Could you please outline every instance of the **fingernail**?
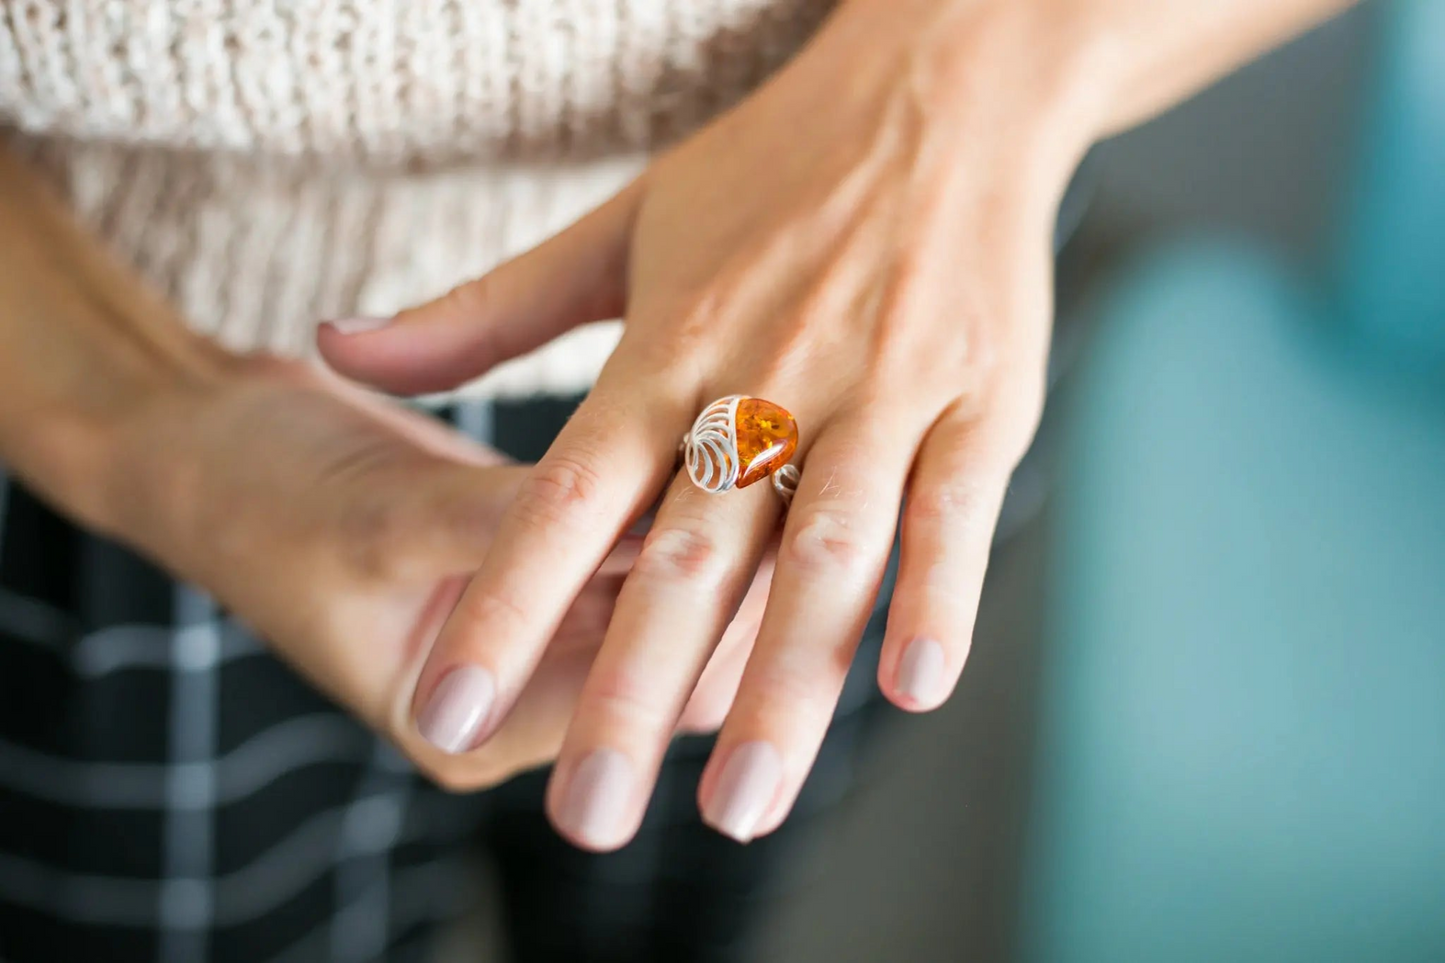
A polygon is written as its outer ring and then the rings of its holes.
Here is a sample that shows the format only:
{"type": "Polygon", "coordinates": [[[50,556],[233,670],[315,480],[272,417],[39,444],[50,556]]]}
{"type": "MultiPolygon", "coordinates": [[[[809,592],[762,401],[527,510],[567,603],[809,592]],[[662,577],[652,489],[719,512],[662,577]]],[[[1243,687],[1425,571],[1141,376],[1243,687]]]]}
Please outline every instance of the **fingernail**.
{"type": "Polygon", "coordinates": [[[774,745],[762,740],[739,745],[733,751],[723,769],[703,814],[704,821],[720,832],[745,844],[755,836],[760,822],[771,806],[781,783],[782,769],[781,759],[774,745]]]}
{"type": "Polygon", "coordinates": [[[625,822],[634,787],[633,767],[627,756],[615,749],[604,748],[593,751],[576,766],[566,787],[563,801],[558,813],[559,828],[578,842],[593,848],[611,848],[623,842],[628,828],[625,822]]]}
{"type": "Polygon", "coordinates": [[[350,335],[368,332],[379,329],[388,325],[392,319],[388,317],[351,317],[324,321],[342,335],[350,335]]]}
{"type": "Polygon", "coordinates": [[[910,701],[921,706],[930,706],[941,697],[944,683],[945,655],[942,647],[936,640],[921,638],[910,642],[899,661],[896,679],[897,692],[910,701]]]}
{"type": "Polygon", "coordinates": [[[424,739],[448,753],[459,753],[469,749],[491,710],[497,688],[492,673],[476,665],[468,664],[452,669],[439,682],[417,718],[417,727],[424,739]]]}

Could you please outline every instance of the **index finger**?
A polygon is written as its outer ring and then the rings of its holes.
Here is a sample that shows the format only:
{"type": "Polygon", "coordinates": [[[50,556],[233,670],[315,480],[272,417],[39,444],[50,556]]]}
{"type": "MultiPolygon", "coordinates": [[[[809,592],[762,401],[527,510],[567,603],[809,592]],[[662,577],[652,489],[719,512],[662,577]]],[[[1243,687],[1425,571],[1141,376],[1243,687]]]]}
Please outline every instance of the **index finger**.
{"type": "Polygon", "coordinates": [[[632,521],[650,506],[676,465],[675,441],[686,428],[687,410],[634,389],[608,390],[599,384],[528,476],[499,525],[492,547],[443,627],[419,677],[412,705],[419,732],[426,740],[447,753],[462,753],[481,743],[506,714],[574,600],[632,521]]]}

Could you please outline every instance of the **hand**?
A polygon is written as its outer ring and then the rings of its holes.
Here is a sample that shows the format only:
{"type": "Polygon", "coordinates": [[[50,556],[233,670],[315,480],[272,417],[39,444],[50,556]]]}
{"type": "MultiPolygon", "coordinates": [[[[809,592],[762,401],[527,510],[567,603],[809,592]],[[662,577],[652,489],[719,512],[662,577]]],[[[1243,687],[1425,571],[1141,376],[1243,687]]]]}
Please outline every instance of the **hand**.
{"type": "MultiPolygon", "coordinates": [[[[237,361],[218,382],[183,397],[163,396],[129,419],[126,437],[114,439],[112,503],[122,507],[108,526],[170,569],[207,587],[282,657],[359,718],[391,738],[428,773],[453,786],[482,787],[554,757],[640,538],[625,534],[567,608],[512,713],[487,746],[460,766],[418,735],[408,711],[412,686],[435,633],[492,541],[496,524],[528,471],[426,418],[368,395],[323,371],[290,362],[237,361]]],[[[736,685],[767,589],[762,584],[683,726],[715,729],[736,685]]]]}
{"type": "Polygon", "coordinates": [[[802,479],[783,531],[772,594],[758,641],[698,792],[706,819],[742,841],[775,828],[787,813],[819,746],[878,589],[903,504],[901,572],[878,676],[884,693],[905,710],[931,709],[945,700],[964,664],[995,522],[1013,468],[1030,441],[1042,403],[1050,319],[1051,235],[1056,201],[1086,141],[1057,116],[1063,68],[1028,19],[990,10],[950,30],[947,54],[915,36],[905,44],[888,12],[839,20],[755,97],[655,162],[639,181],[560,236],[481,279],[367,334],[324,330],[320,347],[337,369],[395,391],[439,389],[579,322],[626,312],[627,330],[592,394],[519,491],[484,562],[444,628],[420,678],[412,711],[424,714],[456,692],[446,681],[463,668],[491,679],[462,748],[485,747],[508,718],[564,614],[619,534],[667,488],[653,527],[624,586],[570,727],[548,795],[557,828],[584,848],[613,849],[633,835],[676,721],[775,533],[782,506],[768,484],[712,497],[674,474],[677,440],[708,401],[735,392],[776,401],[798,415],[802,479]],[[960,96],[987,81],[989,98],[960,96]]]}
{"type": "MultiPolygon", "coordinates": [[[[0,395],[0,460],[38,494],[75,520],[133,546],[179,576],[200,583],[317,685],[394,741],[434,778],[471,789],[554,757],[639,538],[624,536],[569,607],[514,712],[487,747],[460,766],[419,736],[407,713],[412,685],[439,625],[486,550],[504,508],[527,472],[439,425],[345,384],[327,372],[274,359],[237,357],[189,331],[170,304],[95,242],[39,179],[0,147],[0,395]]],[[[684,728],[715,730],[732,698],[767,593],[761,578],[684,715],[684,728]]],[[[447,719],[428,727],[438,742],[447,719]]]]}
{"type": "MultiPolygon", "coordinates": [[[[459,765],[419,736],[407,712],[413,681],[443,619],[487,549],[503,509],[527,472],[432,421],[358,390],[321,369],[265,358],[240,358],[188,330],[171,305],[101,247],[28,169],[0,147],[0,368],[0,460],[32,489],[75,520],[133,546],[180,576],[200,583],[320,687],[396,742],[436,779],[461,787],[479,787],[554,757],[639,538],[623,536],[569,606],[513,713],[488,746],[459,765]]],[[[764,572],[689,704],[682,727],[712,732],[729,706],[767,595],[764,572]]],[[[426,726],[434,741],[444,743],[448,719],[440,716],[426,726]]]]}

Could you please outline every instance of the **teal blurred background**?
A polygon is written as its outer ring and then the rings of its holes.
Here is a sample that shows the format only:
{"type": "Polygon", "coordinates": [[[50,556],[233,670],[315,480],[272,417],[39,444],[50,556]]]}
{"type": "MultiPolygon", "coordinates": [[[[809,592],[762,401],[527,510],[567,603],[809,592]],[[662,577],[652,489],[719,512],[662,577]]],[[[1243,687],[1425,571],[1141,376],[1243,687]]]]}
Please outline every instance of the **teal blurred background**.
{"type": "Polygon", "coordinates": [[[1050,559],[1033,790],[1016,947],[1021,959],[1045,961],[1445,961],[1445,2],[1398,0],[1374,8],[1349,150],[1324,208],[1330,227],[1299,257],[1239,234],[1184,232],[1111,269],[1086,313],[1097,325],[1066,391],[1050,559]]]}

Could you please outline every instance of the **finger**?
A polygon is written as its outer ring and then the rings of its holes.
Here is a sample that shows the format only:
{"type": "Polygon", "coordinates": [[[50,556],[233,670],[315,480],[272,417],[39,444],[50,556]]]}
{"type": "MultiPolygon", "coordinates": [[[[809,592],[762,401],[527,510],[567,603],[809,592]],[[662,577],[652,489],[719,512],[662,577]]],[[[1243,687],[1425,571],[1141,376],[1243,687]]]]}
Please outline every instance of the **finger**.
{"type": "MultiPolygon", "coordinates": [[[[385,722],[396,740],[415,756],[420,740],[411,721],[410,702],[422,664],[438,633],[483,558],[504,508],[526,479],[529,466],[499,466],[486,469],[425,457],[369,474],[339,493],[336,502],[313,522],[329,530],[323,541],[334,550],[312,561],[317,578],[328,579],[327,566],[334,566],[340,583],[356,587],[366,601],[359,606],[347,603],[342,610],[368,612],[370,616],[346,625],[330,625],[324,636],[340,640],[328,649],[331,668],[321,673],[328,687],[365,701],[349,703],[363,710],[367,718],[385,722]],[[358,658],[358,644],[366,648],[365,658],[358,658]]],[[[598,577],[618,586],[635,558],[640,538],[625,535],[599,568],[598,577]]],[[[294,618],[307,626],[329,606],[298,608],[294,618]]],[[[597,621],[588,663],[607,620],[597,621]]],[[[567,613],[567,622],[576,622],[577,605],[567,613]]]]}
{"type": "MultiPolygon", "coordinates": [[[[442,462],[426,466],[423,472],[411,467],[399,470],[385,502],[378,499],[379,514],[369,514],[364,504],[349,508],[345,524],[354,527],[380,526],[386,529],[385,537],[376,539],[377,550],[387,556],[389,575],[406,580],[408,564],[420,572],[447,571],[470,576],[484,560],[507,508],[522,490],[534,466],[519,464],[480,467],[442,462]],[[387,503],[398,509],[394,512],[385,511],[387,503]]],[[[625,575],[632,567],[642,544],[642,536],[628,531],[617,538],[595,574],[604,576],[625,575]]]]}
{"type": "MultiPolygon", "coordinates": [[[[568,612],[557,634],[524,687],[503,724],[479,750],[460,757],[442,753],[422,739],[408,719],[409,687],[394,714],[396,741],[429,776],[440,783],[462,789],[493,785],[514,773],[554,759],[611,612],[622,579],[614,576],[592,579],[568,612]]],[[[446,616],[465,587],[466,578],[447,580],[456,587],[439,601],[444,607],[432,621],[420,621],[422,651],[429,647],[446,616]]]]}
{"type": "Polygon", "coordinates": [[[449,574],[467,574],[476,569],[511,497],[520,488],[528,472],[527,466],[497,466],[482,468],[424,454],[368,469],[357,478],[337,483],[337,496],[323,506],[314,523],[327,531],[327,542],[334,547],[334,560],[355,580],[383,584],[420,582],[449,574]]]}
{"type": "Polygon", "coordinates": [[[614,605],[620,578],[598,578],[589,583],[567,614],[559,631],[523,688],[505,722],[480,750],[461,757],[440,755],[428,744],[426,758],[438,758],[449,779],[462,786],[492,785],[513,772],[539,765],[555,759],[614,605]],[[455,763],[465,760],[465,770],[459,770],[455,763]],[[506,761],[506,770],[498,769],[498,761],[506,761]]]}
{"type": "Polygon", "coordinates": [[[732,704],[756,639],[768,598],[774,565],[771,557],[766,557],[759,566],[749,589],[733,620],[713,653],[683,711],[678,727],[681,732],[697,734],[714,733],[720,728],[732,704]]]}
{"type": "Polygon", "coordinates": [[[969,653],[978,605],[998,517],[1016,459],[1012,435],[1001,419],[981,419],[956,409],[944,415],[929,432],[916,463],[903,513],[900,566],[878,671],[879,688],[898,706],[914,712],[939,707],[953,690],[969,653]]]}
{"type": "Polygon", "coordinates": [[[640,180],[556,236],[477,279],[458,286],[440,298],[385,319],[355,318],[325,323],[318,328],[317,342],[321,355],[339,373],[394,394],[416,394],[447,389],[473,379],[500,362],[532,350],[579,324],[621,317],[624,307],[631,226],[642,191],[640,180]]]}
{"type": "Polygon", "coordinates": [[[775,827],[792,804],[822,740],[874,602],[891,548],[904,481],[922,425],[910,426],[905,415],[879,413],[839,420],[822,436],[805,461],[799,486],[787,519],[769,601],[755,649],[698,790],[704,821],[742,843],[775,827]]]}
{"type": "Polygon", "coordinates": [[[615,849],[631,838],[640,823],[663,756],[707,662],[743,600],[782,504],[767,484],[718,496],[702,492],[683,474],[674,481],[620,595],[613,618],[580,699],[549,786],[547,810],[560,834],[590,851],[615,849]]]}
{"type": "Polygon", "coordinates": [[[418,682],[412,706],[421,734],[446,752],[464,752],[482,742],[501,719],[583,585],[592,577],[632,520],[647,510],[675,464],[675,443],[691,415],[682,408],[639,391],[635,382],[621,392],[613,389],[605,377],[529,475],[498,526],[483,563],[442,630],[418,682]]]}

